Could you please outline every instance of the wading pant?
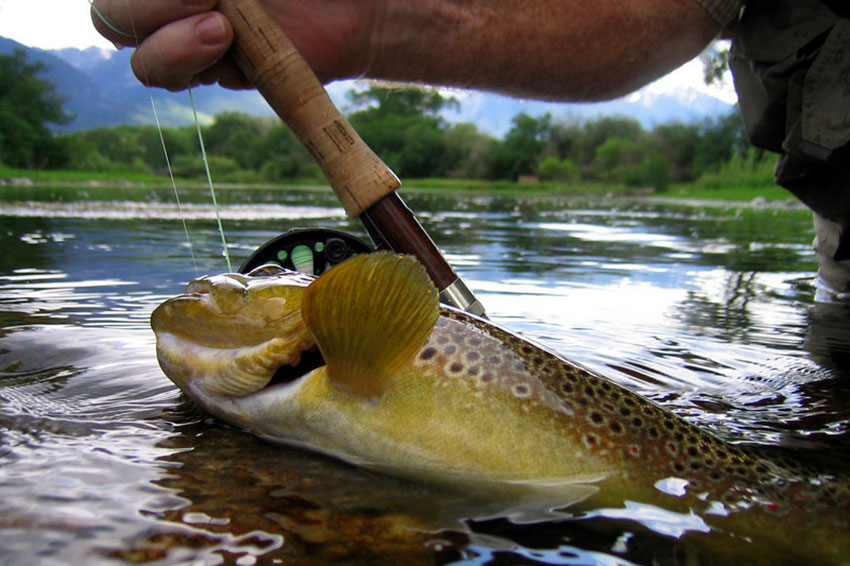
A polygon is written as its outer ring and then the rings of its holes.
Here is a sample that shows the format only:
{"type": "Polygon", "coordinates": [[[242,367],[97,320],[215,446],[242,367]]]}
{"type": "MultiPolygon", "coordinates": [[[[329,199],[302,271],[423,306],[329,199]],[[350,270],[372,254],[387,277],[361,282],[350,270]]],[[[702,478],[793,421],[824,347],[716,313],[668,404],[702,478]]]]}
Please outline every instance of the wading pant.
{"type": "Polygon", "coordinates": [[[826,302],[835,301],[845,301],[850,302],[850,259],[838,260],[834,259],[840,243],[841,227],[839,223],[826,219],[815,213],[814,218],[815,231],[814,248],[819,265],[818,278],[817,300],[826,302]]]}

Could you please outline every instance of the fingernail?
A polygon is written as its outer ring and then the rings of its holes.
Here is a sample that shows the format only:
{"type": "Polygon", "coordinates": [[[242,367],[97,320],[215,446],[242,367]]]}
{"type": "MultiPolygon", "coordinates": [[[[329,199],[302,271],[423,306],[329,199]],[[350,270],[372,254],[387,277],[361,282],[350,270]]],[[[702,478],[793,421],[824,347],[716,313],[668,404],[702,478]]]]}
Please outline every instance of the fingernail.
{"type": "Polygon", "coordinates": [[[208,45],[215,45],[223,42],[226,37],[226,30],[219,16],[215,14],[209,14],[200,20],[195,27],[195,34],[197,39],[202,43],[208,45]]]}

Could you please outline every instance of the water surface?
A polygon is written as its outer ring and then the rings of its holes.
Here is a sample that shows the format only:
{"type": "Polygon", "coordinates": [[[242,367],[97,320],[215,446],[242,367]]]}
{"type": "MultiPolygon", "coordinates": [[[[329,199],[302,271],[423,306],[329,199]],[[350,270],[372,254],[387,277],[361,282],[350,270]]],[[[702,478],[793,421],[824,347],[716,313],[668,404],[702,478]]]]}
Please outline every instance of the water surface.
{"type": "MultiPolygon", "coordinates": [[[[271,446],[204,416],[183,398],[157,367],[148,319],[153,308],[198,275],[226,271],[212,209],[202,194],[187,193],[180,213],[166,191],[128,188],[107,192],[42,187],[0,194],[0,564],[415,564],[677,564],[689,559],[711,563],[712,551],[691,544],[685,533],[701,528],[687,516],[627,505],[617,509],[586,509],[523,525],[506,515],[488,516],[461,494],[363,471],[304,451],[271,446]],[[180,217],[186,219],[191,245],[186,240],[180,217]]],[[[634,200],[410,194],[407,201],[495,321],[600,372],[732,442],[759,445],[793,458],[818,461],[844,474],[850,465],[850,333],[846,307],[814,303],[816,281],[810,243],[813,236],[809,214],[804,209],[679,205],[634,200]]],[[[229,250],[236,265],[263,242],[294,226],[322,226],[363,233],[357,224],[347,221],[329,191],[231,191],[220,195],[229,250]]]]}

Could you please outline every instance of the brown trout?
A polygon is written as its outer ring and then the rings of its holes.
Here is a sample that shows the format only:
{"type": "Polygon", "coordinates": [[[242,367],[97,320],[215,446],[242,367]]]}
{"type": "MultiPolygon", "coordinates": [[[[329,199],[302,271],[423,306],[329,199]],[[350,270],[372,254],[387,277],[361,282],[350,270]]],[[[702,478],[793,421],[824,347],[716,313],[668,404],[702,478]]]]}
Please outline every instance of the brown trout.
{"type": "Polygon", "coordinates": [[[732,538],[762,537],[825,563],[845,563],[850,555],[850,481],[814,472],[792,462],[778,461],[725,442],[621,386],[492,323],[455,310],[439,307],[437,292],[416,259],[382,252],[351,258],[315,279],[286,272],[252,276],[232,274],[201,278],[190,283],[185,294],[162,303],[152,315],[160,365],[168,377],[207,412],[270,441],[306,447],[358,465],[418,479],[487,488],[521,487],[545,493],[555,508],[584,499],[596,506],[622,507],[626,501],[697,515],[732,538]]]}

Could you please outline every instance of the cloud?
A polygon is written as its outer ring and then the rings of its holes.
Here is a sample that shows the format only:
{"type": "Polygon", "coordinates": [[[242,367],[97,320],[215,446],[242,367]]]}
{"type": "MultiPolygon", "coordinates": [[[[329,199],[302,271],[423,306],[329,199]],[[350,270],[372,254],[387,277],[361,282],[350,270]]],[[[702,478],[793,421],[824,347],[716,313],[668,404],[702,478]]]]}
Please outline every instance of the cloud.
{"type": "Polygon", "coordinates": [[[90,8],[88,0],[3,0],[0,4],[0,36],[8,38],[27,46],[45,49],[58,49],[68,47],[86,48],[92,46],[110,48],[111,44],[97,33],[92,25],[89,13],[90,8]]]}

